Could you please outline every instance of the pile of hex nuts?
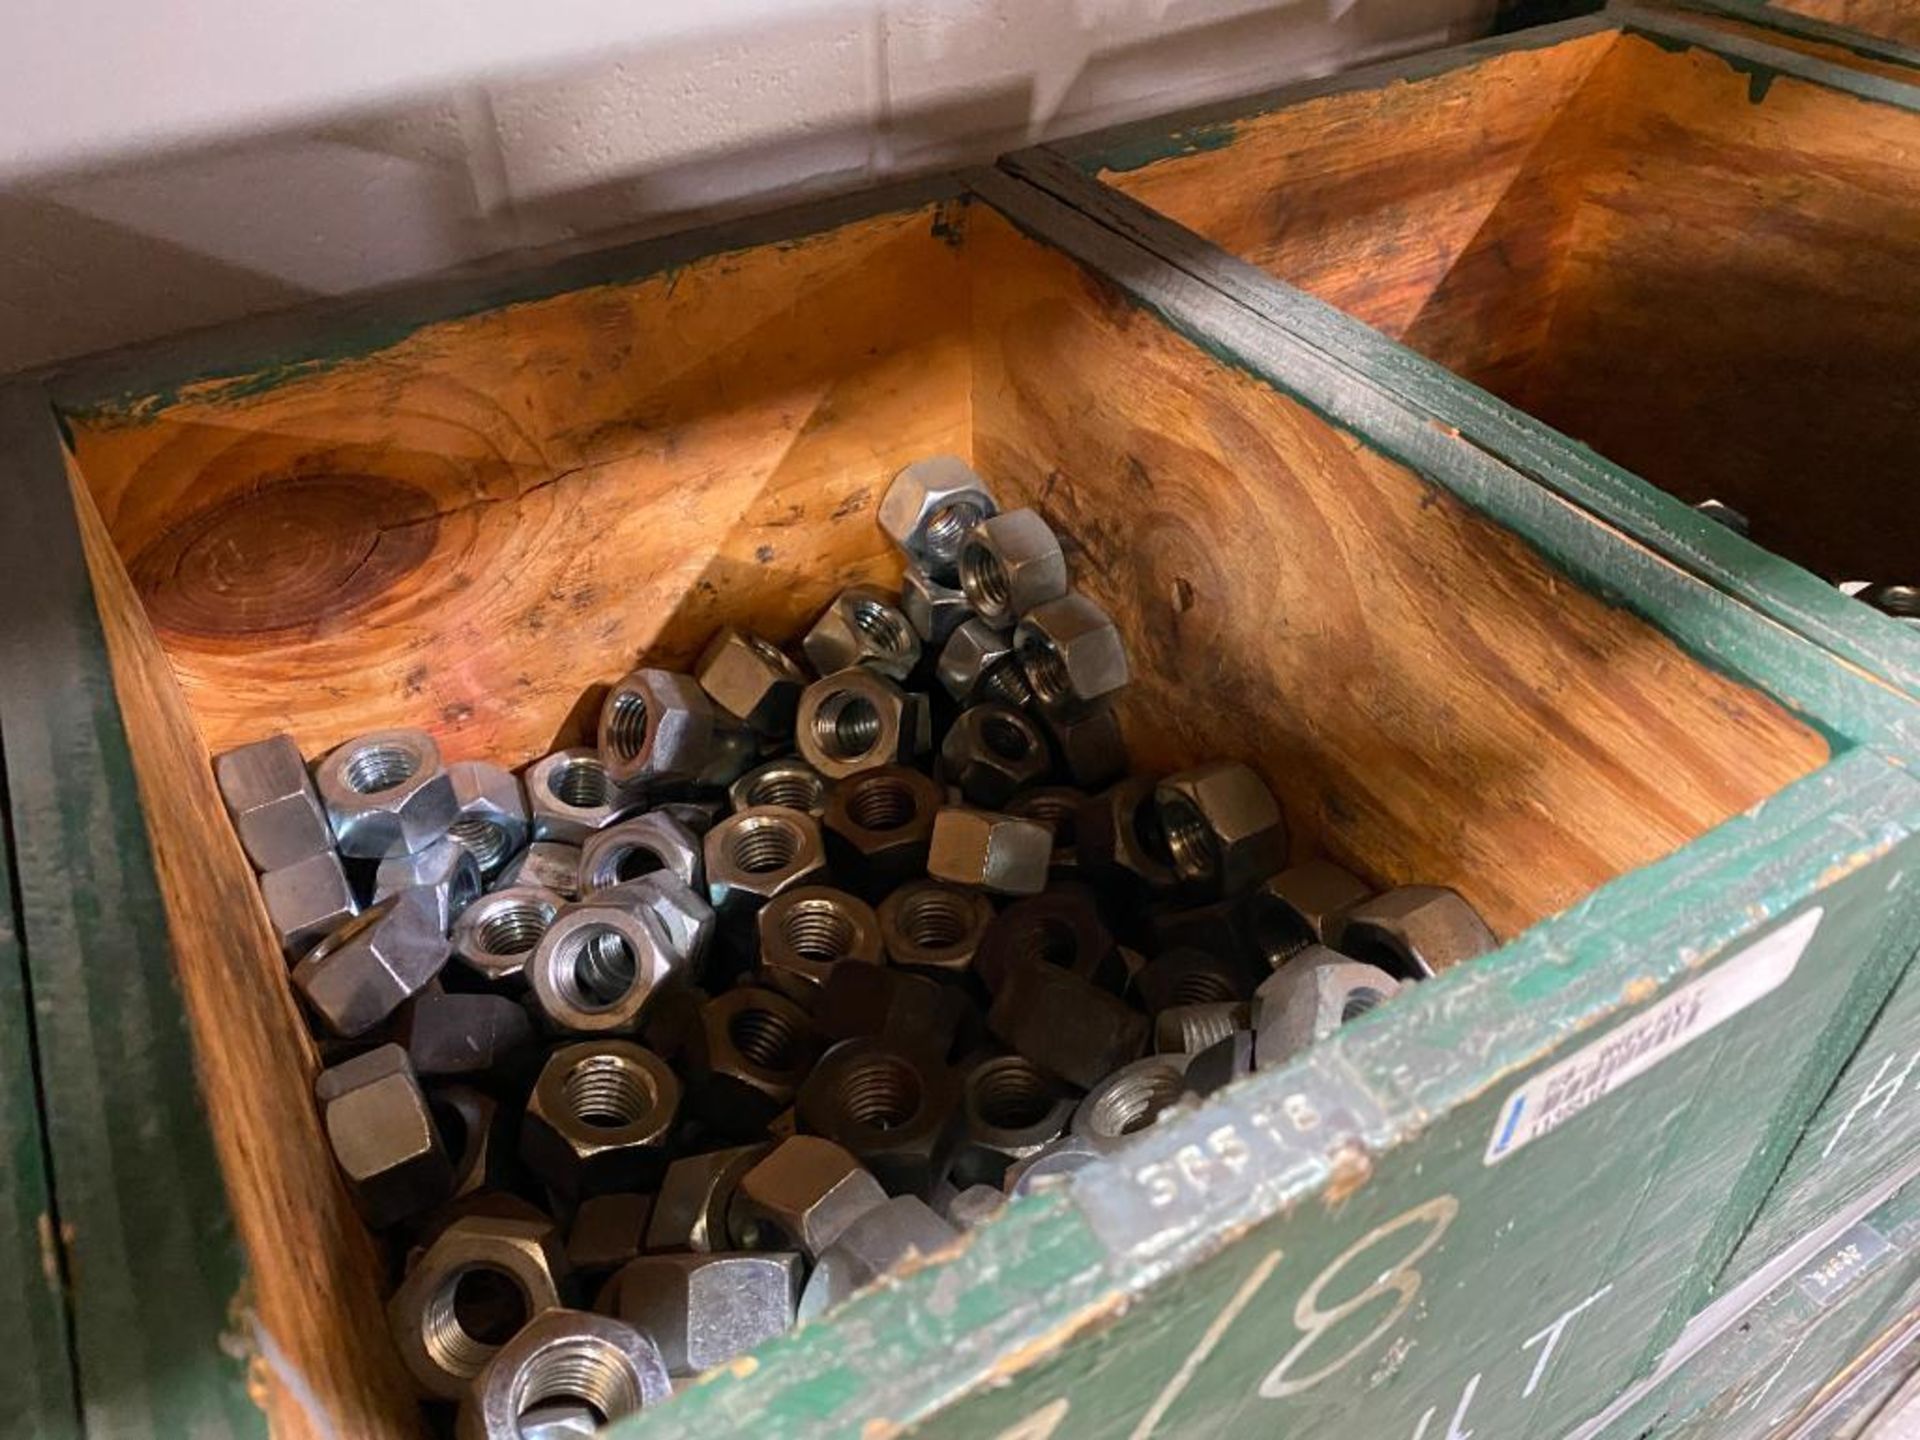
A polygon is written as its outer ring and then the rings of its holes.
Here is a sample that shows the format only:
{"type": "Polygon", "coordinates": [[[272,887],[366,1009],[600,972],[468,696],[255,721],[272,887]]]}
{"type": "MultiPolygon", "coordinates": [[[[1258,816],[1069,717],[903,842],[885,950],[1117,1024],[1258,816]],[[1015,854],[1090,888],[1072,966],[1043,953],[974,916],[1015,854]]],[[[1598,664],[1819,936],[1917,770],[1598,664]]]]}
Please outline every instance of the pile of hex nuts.
{"type": "Polygon", "coordinates": [[[1415,886],[1379,893],[1324,861],[1292,866],[1282,809],[1255,770],[1224,761],[1165,776],[1131,775],[1111,701],[1130,678],[1123,638],[1102,608],[1073,590],[1060,540],[1033,510],[1002,511],[966,463],[945,456],[909,465],[887,489],[878,519],[906,561],[901,592],[849,588],[803,636],[800,661],[750,632],[722,629],[689,674],[637,668],[606,695],[595,747],[563,749],[514,774],[486,761],[445,762],[426,732],[393,729],[352,738],[309,768],[284,734],[219,756],[216,777],[324,1047],[316,1094],[338,1165],[368,1223],[390,1236],[403,1273],[389,1305],[394,1340],[425,1397],[456,1404],[462,1436],[579,1435],[818,1313],[904,1262],[945,1250],[1005,1201],[1108,1152],[1167,1110],[1287,1058],[1416,979],[1494,947],[1494,936],[1453,890],[1415,886]]]}

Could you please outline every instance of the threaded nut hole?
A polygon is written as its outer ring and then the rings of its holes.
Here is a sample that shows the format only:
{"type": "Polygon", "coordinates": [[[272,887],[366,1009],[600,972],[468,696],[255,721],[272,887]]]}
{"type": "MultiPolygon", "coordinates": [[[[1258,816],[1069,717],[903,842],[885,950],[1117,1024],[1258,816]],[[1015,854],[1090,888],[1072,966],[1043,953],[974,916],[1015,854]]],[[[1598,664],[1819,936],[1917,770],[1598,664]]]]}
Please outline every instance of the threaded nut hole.
{"type": "Polygon", "coordinates": [[[1038,746],[1038,739],[1025,725],[1009,716],[994,715],[985,719],[980,726],[980,738],[987,749],[1000,758],[1010,761],[1026,760],[1038,746]]]}
{"type": "Polygon", "coordinates": [[[548,774],[548,789],[555,799],[571,807],[590,810],[606,808],[611,802],[613,791],[612,783],[602,762],[597,756],[572,756],[553,768],[548,774]]]}
{"type": "Polygon", "coordinates": [[[760,816],[738,826],[729,837],[727,851],[729,860],[737,869],[750,874],[765,874],[777,871],[790,864],[799,853],[803,841],[797,828],[772,816],[760,816]]]}
{"type": "Polygon", "coordinates": [[[1160,819],[1170,860],[1176,873],[1185,879],[1206,880],[1216,873],[1219,861],[1217,844],[1211,827],[1196,807],[1182,797],[1170,797],[1159,803],[1160,819]]]}
{"type": "Polygon", "coordinates": [[[639,1382],[629,1361],[612,1344],[596,1336],[571,1336],[535,1354],[516,1378],[510,1399],[517,1423],[538,1407],[569,1402],[587,1407],[601,1425],[641,1410],[643,1403],[639,1382]]]}
{"type": "Polygon", "coordinates": [[[872,752],[880,742],[885,727],[879,708],[866,696],[850,689],[831,692],[817,709],[812,722],[812,733],[822,752],[832,759],[845,762],[856,760],[872,752]]]}
{"type": "Polygon", "coordinates": [[[744,1058],[761,1069],[782,1074],[799,1069],[800,1051],[799,1036],[792,1019],[771,1009],[745,1008],[732,1013],[727,1022],[728,1039],[744,1058]]]}
{"type": "Polygon", "coordinates": [[[552,922],[554,912],[551,907],[529,901],[515,901],[503,905],[487,914],[477,928],[477,938],[485,952],[492,955],[515,955],[530,952],[536,947],[552,922]]]}
{"type": "Polygon", "coordinates": [[[481,870],[489,872],[497,869],[506,857],[510,838],[505,828],[484,816],[470,815],[461,818],[449,827],[448,836],[471,854],[481,870]]]}
{"type": "Polygon", "coordinates": [[[902,615],[891,607],[872,600],[860,599],[849,604],[849,618],[854,627],[885,657],[899,659],[909,655],[918,641],[902,615]]]}
{"type": "Polygon", "coordinates": [[[865,1058],[847,1069],[839,1082],[837,1096],[839,1107],[847,1117],[856,1123],[883,1130],[898,1128],[912,1120],[922,1105],[922,1090],[919,1077],[911,1065],[896,1056],[878,1055],[865,1058]]]}
{"type": "Polygon", "coordinates": [[[1009,806],[1012,813],[1035,820],[1047,826],[1052,833],[1056,849],[1068,849],[1076,844],[1080,797],[1039,790],[1022,797],[1009,806]]]}
{"type": "Polygon", "coordinates": [[[592,1055],[579,1060],[568,1072],[563,1082],[563,1099],[569,1114],[582,1124],[597,1128],[620,1129],[639,1123],[653,1111],[659,1101],[650,1077],[643,1071],[612,1055],[592,1055]]]}
{"type": "Polygon", "coordinates": [[[802,811],[811,811],[819,808],[825,797],[825,782],[819,775],[797,770],[782,770],[770,772],[756,780],[748,787],[745,798],[750,807],[774,806],[802,811]]]}
{"type": "Polygon", "coordinates": [[[1227,977],[1211,970],[1195,969],[1180,976],[1171,988],[1170,1005],[1196,1005],[1234,1002],[1238,997],[1237,989],[1227,977]]]}
{"type": "Polygon", "coordinates": [[[907,827],[918,817],[919,807],[915,789],[895,776],[869,774],[854,777],[847,782],[846,808],[849,815],[862,828],[873,831],[888,831],[907,827]]]}
{"type": "Polygon", "coordinates": [[[447,1277],[429,1299],[421,1318],[421,1342],[432,1362],[448,1374],[464,1378],[476,1376],[499,1347],[529,1319],[530,1303],[525,1291],[509,1273],[489,1266],[475,1265],[460,1268],[447,1277]]]}
{"type": "Polygon", "coordinates": [[[1358,987],[1347,996],[1342,1006],[1340,1018],[1342,1025],[1370,1012],[1385,1002],[1388,997],[1381,991],[1368,987],[1358,987]]]}
{"type": "Polygon", "coordinates": [[[636,758],[646,744],[649,726],[649,707],[645,696],[636,690],[624,688],[615,692],[606,728],[608,745],[622,762],[629,762],[636,758]]]}
{"type": "Polygon", "coordinates": [[[857,928],[854,919],[835,901],[817,897],[810,897],[793,905],[785,914],[781,921],[782,934],[788,946],[800,957],[830,963],[846,956],[856,940],[857,928]]]}
{"type": "Polygon", "coordinates": [[[1111,1080],[1092,1108],[1090,1121],[1097,1135],[1111,1138],[1133,1133],[1148,1126],[1160,1112],[1179,1098],[1184,1084],[1182,1071],[1171,1065],[1147,1065],[1134,1072],[1111,1080]]]}
{"type": "Polygon", "coordinates": [[[984,507],[974,501],[956,500],[940,506],[929,517],[923,532],[925,552],[935,561],[946,563],[954,562],[966,537],[985,517],[984,507]]]}
{"type": "Polygon", "coordinates": [[[1056,1099],[1053,1084],[1029,1061],[1019,1056],[1009,1056],[989,1062],[974,1071],[968,1087],[966,1103],[975,1121],[988,1127],[1012,1130],[1025,1129],[1047,1119],[1056,1099]]]}
{"type": "Polygon", "coordinates": [[[970,896],[951,890],[930,886],[917,890],[901,904],[898,924],[916,949],[931,951],[955,949],[976,936],[977,912],[970,896]]]}
{"type": "Polygon", "coordinates": [[[555,961],[554,981],[562,999],[573,1008],[592,1013],[613,1008],[629,994],[639,978],[639,958],[625,936],[610,926],[586,926],[568,936],[555,961]]]}
{"type": "Polygon", "coordinates": [[[1031,689],[1045,705],[1063,704],[1073,699],[1074,691],[1070,672],[1064,656],[1047,637],[1029,632],[1020,635],[1017,644],[1017,655],[1031,689]]]}
{"type": "Polygon", "coordinates": [[[350,789],[361,795],[377,794],[397,787],[409,779],[420,769],[421,757],[410,747],[388,743],[367,746],[353,753],[344,767],[343,778],[350,789]]]}
{"type": "Polygon", "coordinates": [[[978,612],[984,617],[999,617],[1007,612],[1011,598],[1011,583],[1007,570],[999,555],[976,533],[969,536],[960,550],[958,564],[961,587],[978,612]]]}

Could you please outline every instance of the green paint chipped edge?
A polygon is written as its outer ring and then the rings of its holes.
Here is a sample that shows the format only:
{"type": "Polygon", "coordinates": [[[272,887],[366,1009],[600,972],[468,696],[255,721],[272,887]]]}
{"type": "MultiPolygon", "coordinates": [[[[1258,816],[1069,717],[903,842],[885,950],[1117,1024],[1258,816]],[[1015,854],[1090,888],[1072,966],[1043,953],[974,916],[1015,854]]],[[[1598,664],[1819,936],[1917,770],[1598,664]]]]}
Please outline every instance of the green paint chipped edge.
{"type": "MultiPolygon", "coordinates": [[[[1660,0],[1664,8],[1733,19],[1767,31],[1831,46],[1869,61],[1881,62],[1920,70],[1920,49],[1856,28],[1805,16],[1776,6],[1769,0],[1660,0]]],[[[1656,7],[1635,4],[1631,8],[1644,13],[1656,7]]]]}

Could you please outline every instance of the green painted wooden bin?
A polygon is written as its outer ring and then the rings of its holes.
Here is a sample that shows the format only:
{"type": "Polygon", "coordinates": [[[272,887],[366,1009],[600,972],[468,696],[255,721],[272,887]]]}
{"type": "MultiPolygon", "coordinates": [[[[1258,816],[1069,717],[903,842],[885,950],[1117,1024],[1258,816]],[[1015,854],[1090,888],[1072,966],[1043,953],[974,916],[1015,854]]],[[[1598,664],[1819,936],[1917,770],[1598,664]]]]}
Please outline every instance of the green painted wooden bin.
{"type": "Polygon", "coordinates": [[[1911,83],[1920,67],[1920,17],[1906,0],[1766,0],[1659,0],[1659,4],[1705,23],[1829,60],[1839,65],[1911,83]]]}
{"type": "Polygon", "coordinates": [[[1320,350],[1333,362],[1417,404],[1462,447],[1487,450],[1719,588],[1906,690],[1920,694],[1920,631],[1834,592],[1837,580],[1905,581],[1920,539],[1904,481],[1920,430],[1920,90],[1895,78],[1774,45],[1723,16],[1618,5],[1608,13],[1419,56],[1011,156],[1004,162],[1320,350]],[[1732,503],[1754,522],[1752,543],[1688,508],[1709,497],[1732,503]]]}
{"type": "Polygon", "coordinates": [[[258,1432],[257,1395],[280,1434],[407,1434],[414,1412],[383,1339],[376,1260],[336,1184],[306,1092],[316,1061],[206,770],[206,750],[282,726],[311,750],[376,723],[425,723],[450,752],[522,760],[577,732],[579,693],[645,653],[674,664],[729,617],[788,637],[846,580],[892,573],[871,506],[895,466],[938,449],[967,453],[1009,500],[1034,502],[1072,539],[1082,580],[1127,626],[1140,673],[1122,716],[1142,764],[1242,755],[1283,794],[1299,844],[1388,881],[1455,883],[1510,942],[1011,1211],[949,1255],[711,1378],[622,1432],[1014,1436],[1554,1434],[1654,1370],[1772,1189],[1792,1145],[1911,957],[1920,806],[1913,704],[1376,386],[1293,334],[1023,182],[989,174],[287,318],[31,377],[0,396],[0,612],[33,620],[0,630],[0,712],[54,1194],[68,1234],[75,1383],[90,1433],[221,1435],[258,1432]]]}

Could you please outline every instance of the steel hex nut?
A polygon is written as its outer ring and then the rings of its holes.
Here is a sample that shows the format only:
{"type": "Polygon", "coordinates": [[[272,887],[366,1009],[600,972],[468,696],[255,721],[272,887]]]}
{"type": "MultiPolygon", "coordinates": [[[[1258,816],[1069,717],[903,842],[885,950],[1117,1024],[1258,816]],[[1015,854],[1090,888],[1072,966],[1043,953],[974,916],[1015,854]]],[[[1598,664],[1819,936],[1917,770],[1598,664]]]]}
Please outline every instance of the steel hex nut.
{"type": "Polygon", "coordinates": [[[958,704],[969,705],[990,698],[1015,707],[1031,703],[1032,693],[1014,651],[1012,636],[975,617],[958,624],[946,641],[936,662],[935,675],[942,687],[958,704]]]}
{"type": "Polygon", "coordinates": [[[431,1076],[470,1075],[494,1070],[533,1044],[532,1020],[519,1002],[502,994],[447,991],[435,986],[422,991],[401,1008],[393,1034],[397,1043],[404,1046],[415,1073],[431,1076]]]}
{"type": "Polygon", "coordinates": [[[482,893],[481,871],[471,852],[448,836],[415,853],[391,856],[380,862],[375,874],[373,899],[376,903],[405,891],[418,891],[430,905],[443,933],[449,933],[460,914],[482,893]]]}
{"type": "Polygon", "coordinates": [[[285,866],[262,873],[259,880],[263,902],[284,950],[290,955],[303,954],[356,914],[359,909],[340,858],[330,849],[285,866]]]}
{"type": "Polygon", "coordinates": [[[585,896],[663,870],[690,888],[704,887],[704,869],[701,839],[679,821],[664,812],[656,811],[621,822],[591,836],[582,847],[581,888],[585,896]]]}
{"type": "Polygon", "coordinates": [[[325,812],[295,742],[287,734],[280,734],[225,752],[214,760],[216,783],[244,850],[256,869],[270,873],[334,851],[334,837],[325,812]]]}
{"type": "Polygon", "coordinates": [[[908,565],[903,573],[900,608],[924,645],[941,646],[972,613],[963,591],[933,579],[915,566],[908,565]]]}
{"type": "Polygon", "coordinates": [[[1323,946],[1311,946],[1263,982],[1256,994],[1254,1062],[1262,1070],[1281,1063],[1331,1034],[1348,1021],[1371,1011],[1398,993],[1401,984],[1383,969],[1350,959],[1323,946]]]}
{"type": "Polygon", "coordinates": [[[875,766],[897,764],[910,759],[922,749],[919,710],[890,678],[862,666],[831,673],[805,688],[799,705],[796,722],[796,744],[803,759],[828,779],[838,780],[875,766]]]}
{"type": "Polygon", "coordinates": [[[872,908],[852,894],[826,886],[804,886],[783,892],[766,903],[757,916],[761,965],[796,977],[814,990],[821,986],[836,965],[845,962],[879,965],[883,959],[880,923],[872,908]]]}
{"type": "Polygon", "coordinates": [[[967,1071],[961,1087],[962,1136],[950,1173],[954,1184],[964,1186],[983,1184],[1000,1187],[1010,1166],[1033,1155],[1066,1132],[1076,1102],[1059,1083],[1022,1055],[1001,1055],[980,1062],[967,1071]]]}
{"type": "Polygon", "coordinates": [[[1285,864],[1289,837],[1281,807],[1264,780],[1247,765],[1224,760],[1182,771],[1161,782],[1153,793],[1174,871],[1181,881],[1206,895],[1237,895],[1285,864]]]}
{"type": "Polygon", "coordinates": [[[771,1143],[755,1143],[676,1159],[667,1169],[646,1231],[646,1248],[655,1251],[687,1251],[706,1253],[726,1250],[731,1242],[728,1216],[742,1177],[772,1151],[771,1143]]]}
{"type": "Polygon", "coordinates": [[[1091,790],[1113,784],[1125,775],[1129,766],[1128,752],[1117,715],[1110,707],[1102,706],[1077,716],[1050,715],[1045,718],[1065,775],[1076,785],[1091,790]]]}
{"type": "Polygon", "coordinates": [[[422,1253],[392,1297],[388,1309],[389,1322],[403,1362],[424,1394],[436,1399],[458,1399],[500,1347],[522,1324],[560,1305],[559,1286],[566,1273],[556,1228],[551,1221],[472,1215],[453,1220],[422,1253]]]}
{"type": "Polygon", "coordinates": [[[798,665],[776,646],[760,636],[726,626],[714,636],[696,664],[695,676],[702,690],[723,711],[745,722],[755,732],[766,737],[784,737],[791,734],[798,699],[807,679],[798,665]]]}
{"type": "Polygon", "coordinates": [[[445,834],[458,815],[453,787],[433,737],[415,728],[374,731],[345,742],[323,758],[316,767],[315,781],[340,851],[344,856],[375,859],[421,850],[445,834]]]}
{"type": "Polygon", "coordinates": [[[439,972],[451,952],[430,897],[413,890],[379,903],[340,926],[309,951],[292,971],[292,984],[332,1033],[346,1039],[361,1035],[380,1023],[439,972]]]}
{"type": "Polygon", "coordinates": [[[1040,822],[1006,814],[951,806],[939,810],[934,823],[927,868],[932,877],[1002,895],[1029,895],[1038,893],[1047,886],[1053,841],[1051,831],[1040,822]]]}
{"type": "Polygon", "coordinates": [[[1177,881],[1155,797],[1158,781],[1151,776],[1138,775],[1120,781],[1089,801],[1080,812],[1076,828],[1082,876],[1137,906],[1146,895],[1164,896],[1173,890],[1177,881]]]}
{"type": "Polygon", "coordinates": [[[968,803],[989,808],[1003,807],[1018,791],[1045,780],[1052,766],[1047,739],[1033,720],[1010,706],[988,703],[964,711],[950,727],[941,747],[942,773],[949,783],[958,785],[968,803]]]}
{"type": "Polygon", "coordinates": [[[599,755],[615,785],[728,784],[751,763],[755,744],[744,722],[719,710],[693,677],[661,669],[643,668],[630,672],[612,687],[602,705],[598,733],[599,755]]]}
{"type": "Polygon", "coordinates": [[[796,1135],[780,1141],[767,1156],[743,1174],[730,1211],[729,1225],[735,1243],[756,1250],[795,1249],[811,1260],[817,1258],[854,1220],[886,1201],[886,1192],[845,1148],[820,1136],[796,1135]]]}
{"type": "Polygon", "coordinates": [[[551,922],[535,947],[527,972],[533,995],[543,1014],[558,1029],[584,1033],[629,1033],[638,1028],[647,1005],[677,978],[679,965],[670,937],[658,919],[643,909],[588,900],[566,907],[551,922]]]}
{"type": "Polygon", "coordinates": [[[1104,1077],[1140,1055],[1148,1036],[1147,1018],[1089,980],[1036,957],[1013,963],[988,1015],[988,1025],[996,1037],[1052,1075],[1083,1089],[1096,1085],[1104,1077]]]}
{"type": "Polygon", "coordinates": [[[578,898],[581,850],[578,845],[552,841],[536,840],[508,861],[490,887],[496,891],[524,886],[531,886],[548,889],[568,900],[578,898]]]}
{"type": "Polygon", "coordinates": [[[625,1266],[618,1277],[618,1316],[655,1339],[671,1377],[688,1378],[732,1360],[758,1344],[790,1329],[794,1322],[802,1275],[802,1258],[793,1252],[724,1252],[720,1253],[642,1256],[625,1266]]]}
{"type": "Polygon", "coordinates": [[[951,1072],[926,1053],[876,1037],[843,1041],[830,1048],[800,1087],[795,1109],[802,1131],[830,1138],[856,1156],[890,1193],[926,1196],[945,1176],[957,1135],[957,1095],[951,1072]]]}
{"type": "Polygon", "coordinates": [[[525,1440],[524,1418],[557,1402],[592,1397],[592,1410],[608,1424],[669,1400],[672,1387],[658,1349],[651,1338],[619,1319],[559,1308],[538,1315],[496,1352],[475,1380],[461,1408],[456,1431],[459,1440],[525,1440]]]}
{"type": "Polygon", "coordinates": [[[641,802],[635,793],[624,790],[611,776],[598,751],[578,746],[556,752],[536,761],[527,769],[525,780],[535,839],[580,846],[587,838],[630,814],[641,802]]]}
{"type": "Polygon", "coordinates": [[[838,874],[865,893],[877,897],[924,870],[935,818],[946,798],[944,789],[932,778],[908,766],[889,765],[863,770],[839,782],[829,799],[822,825],[830,859],[838,874]]]}
{"type": "Polygon", "coordinates": [[[782,757],[767,762],[741,776],[729,789],[729,804],[734,811],[766,806],[794,809],[818,818],[824,816],[831,786],[827,779],[805,761],[794,757],[782,757]]]}
{"type": "Polygon", "coordinates": [[[759,1133],[773,1116],[791,1104],[820,1047],[807,1012],[786,996],[764,989],[744,986],[717,996],[701,1007],[698,1027],[688,1036],[684,1061],[693,1085],[695,1104],[702,1119],[720,1133],[744,1138],[759,1133]]]}
{"type": "Polygon", "coordinates": [[[877,919],[885,952],[895,965],[919,972],[961,974],[972,969],[983,938],[996,915],[991,901],[977,891],[931,879],[911,882],[894,890],[881,905],[877,919]]]}
{"type": "Polygon", "coordinates": [[[819,825],[808,815],[781,807],[758,807],[741,811],[717,823],[704,839],[706,871],[710,899],[717,910],[754,910],[778,893],[823,879],[826,871],[825,848],[819,825]]]}
{"type": "Polygon", "coordinates": [[[1355,875],[1329,862],[1316,860],[1278,872],[1249,891],[1243,902],[1242,926],[1252,947],[1275,969],[1312,944],[1323,943],[1336,917],[1370,897],[1371,889],[1355,875]]]}
{"type": "Polygon", "coordinates": [[[1326,943],[1342,953],[1378,967],[1404,981],[1426,978],[1498,948],[1499,940],[1473,906],[1451,888],[1413,884],[1387,891],[1340,913],[1329,927],[1326,943]]]}
{"type": "Polygon", "coordinates": [[[637,1044],[616,1040],[600,1040],[560,1047],[550,1055],[533,1088],[523,1121],[521,1152],[528,1165],[555,1190],[570,1197],[652,1188],[665,1169],[671,1136],[680,1112],[681,1084],[665,1061],[637,1044]]]}
{"type": "Polygon", "coordinates": [[[530,825],[525,798],[519,779],[502,767],[485,761],[466,761],[448,765],[448,775],[453,786],[458,813],[447,835],[472,853],[484,879],[497,875],[508,859],[521,850],[529,841],[530,825]]]}
{"type": "Polygon", "coordinates": [[[802,648],[817,674],[826,675],[857,666],[869,668],[897,680],[904,680],[920,660],[920,639],[890,593],[870,585],[850,587],[832,602],[803,639],[802,648]]]}
{"type": "Polygon", "coordinates": [[[1068,567],[1057,537],[1037,511],[1022,509],[991,516],[972,529],[961,545],[958,570],[960,586],[979,619],[996,629],[1010,628],[1020,616],[1068,592],[1068,567]]]}
{"type": "Polygon", "coordinates": [[[526,964],[553,921],[566,903],[560,894],[541,885],[526,884],[493,891],[470,904],[455,923],[452,936],[453,953],[486,980],[510,984],[522,981],[526,964]]]}
{"type": "Polygon", "coordinates": [[[954,1243],[960,1233],[917,1196],[897,1196],[855,1220],[819,1259],[800,1297],[799,1318],[806,1321],[826,1312],[878,1278],[917,1259],[937,1254],[954,1243]]]}
{"type": "Polygon", "coordinates": [[[1123,638],[1102,607],[1081,594],[1070,593],[1036,606],[1023,616],[1015,632],[1015,651],[1029,685],[1041,708],[1051,715],[1069,717],[1090,714],[1126,686],[1131,675],[1123,638]]]}
{"type": "Polygon", "coordinates": [[[1026,959],[1038,959],[1059,967],[1110,990],[1118,990],[1126,979],[1114,936],[1102,918],[1092,893],[1080,885],[1062,885],[1015,902],[993,917],[980,942],[975,969],[990,991],[998,992],[1014,964],[1026,959]]]}
{"type": "Polygon", "coordinates": [[[1115,1071],[1094,1085],[1076,1108],[1072,1123],[1072,1132],[1102,1151],[1116,1147],[1125,1137],[1152,1124],[1164,1110],[1180,1102],[1185,1094],[1185,1076],[1192,1057],[1182,1054],[1162,1054],[1139,1059],[1115,1071]]]}
{"type": "Polygon", "coordinates": [[[453,1185],[453,1168],[433,1121],[428,1102],[401,1047],[387,1044],[322,1071],[314,1083],[330,1148],[362,1215],[376,1229],[420,1213],[449,1198],[453,1185]]]}
{"type": "Polygon", "coordinates": [[[880,527],[908,561],[934,579],[949,584],[955,580],[960,546],[969,532],[998,509],[988,488],[971,466],[957,456],[941,455],[914,462],[898,472],[883,496],[876,517],[880,527]]]}

